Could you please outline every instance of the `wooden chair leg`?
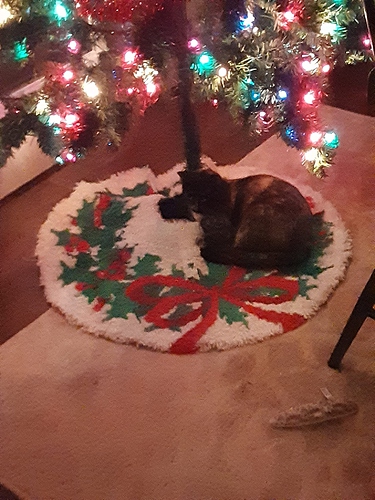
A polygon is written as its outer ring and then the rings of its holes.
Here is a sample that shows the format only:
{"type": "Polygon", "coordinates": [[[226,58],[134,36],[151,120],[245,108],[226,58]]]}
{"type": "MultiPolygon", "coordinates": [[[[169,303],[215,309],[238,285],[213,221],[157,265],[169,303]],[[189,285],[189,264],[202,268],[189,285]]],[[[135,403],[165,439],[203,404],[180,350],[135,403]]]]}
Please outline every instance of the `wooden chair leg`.
{"type": "Polygon", "coordinates": [[[362,325],[367,317],[373,317],[372,313],[371,313],[375,298],[375,272],[374,270],[370,278],[362,292],[353,310],[331,355],[328,361],[328,366],[335,369],[339,369],[342,360],[362,325]]]}
{"type": "Polygon", "coordinates": [[[336,345],[330,357],[328,362],[328,366],[334,369],[339,369],[342,360],[366,318],[368,314],[360,314],[354,309],[344,329],[343,330],[339,340],[336,345]]]}

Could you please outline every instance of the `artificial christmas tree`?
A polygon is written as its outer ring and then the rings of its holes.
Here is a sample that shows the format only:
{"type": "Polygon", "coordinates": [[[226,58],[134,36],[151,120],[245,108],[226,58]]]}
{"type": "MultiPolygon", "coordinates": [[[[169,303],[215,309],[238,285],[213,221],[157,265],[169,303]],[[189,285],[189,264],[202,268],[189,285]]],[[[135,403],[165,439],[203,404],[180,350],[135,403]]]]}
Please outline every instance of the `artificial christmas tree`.
{"type": "Polygon", "coordinates": [[[199,137],[191,99],[207,99],[215,106],[226,105],[249,129],[249,133],[260,134],[272,130],[278,133],[287,144],[300,150],[303,162],[310,171],[321,177],[332,162],[339,140],[335,132],[321,126],[317,111],[327,89],[328,75],[336,63],[364,58],[370,49],[362,5],[358,0],[293,1],[235,0],[210,1],[178,0],[66,2],[53,0],[49,2],[2,2],[0,40],[3,62],[17,60],[22,65],[34,57],[36,76],[45,77],[39,90],[20,99],[2,98],[7,114],[1,121],[1,164],[21,143],[27,133],[36,134],[43,151],[55,157],[58,162],[76,161],[103,135],[109,144],[118,144],[127,128],[131,113],[141,113],[156,100],[162,91],[172,91],[162,86],[167,79],[164,62],[172,56],[178,60],[178,83],[176,91],[181,101],[182,121],[186,143],[187,169],[199,169],[200,157],[199,137]]]}

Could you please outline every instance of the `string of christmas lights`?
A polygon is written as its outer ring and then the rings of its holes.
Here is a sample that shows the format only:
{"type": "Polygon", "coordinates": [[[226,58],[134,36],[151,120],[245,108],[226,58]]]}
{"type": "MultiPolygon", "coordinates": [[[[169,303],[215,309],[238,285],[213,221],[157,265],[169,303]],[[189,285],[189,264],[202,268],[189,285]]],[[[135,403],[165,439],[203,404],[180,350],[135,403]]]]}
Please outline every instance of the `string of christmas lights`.
{"type": "MultiPolygon", "coordinates": [[[[53,156],[58,163],[75,162],[104,135],[109,145],[118,144],[127,129],[132,113],[143,113],[148,106],[156,102],[163,89],[163,61],[170,57],[171,41],[151,40],[151,57],[143,55],[138,44],[141,29],[145,22],[151,23],[164,6],[163,0],[78,0],[74,3],[67,0],[34,1],[29,3],[18,0],[0,0],[0,42],[2,62],[10,60],[26,65],[33,57],[36,74],[43,77],[42,85],[37,91],[22,97],[1,99],[7,113],[0,121],[0,165],[4,164],[14,148],[19,147],[27,134],[35,134],[43,151],[53,156]]],[[[303,163],[309,171],[322,178],[332,162],[340,140],[334,131],[321,125],[317,112],[326,92],[329,73],[339,61],[352,62],[370,55],[370,44],[360,0],[221,0],[208,2],[204,16],[196,16],[189,26],[190,36],[188,47],[194,79],[193,97],[208,100],[215,106],[228,105],[235,116],[246,122],[251,133],[277,132],[287,145],[300,150],[303,163]],[[356,44],[349,45],[349,32],[354,24],[356,44]]]]}
{"type": "Polygon", "coordinates": [[[318,110],[326,91],[329,74],[345,50],[345,57],[353,59],[361,53],[363,59],[369,46],[369,39],[359,3],[343,0],[310,1],[294,0],[268,2],[263,0],[228,0],[230,20],[225,26],[232,31],[226,37],[214,36],[203,23],[193,27],[189,46],[192,56],[192,69],[195,74],[195,96],[209,99],[215,107],[226,102],[235,115],[248,122],[251,131],[260,134],[270,130],[277,131],[286,144],[300,150],[303,163],[308,170],[319,177],[323,177],[333,161],[339,141],[336,131],[322,127],[318,115],[318,110]],[[360,21],[363,32],[356,51],[346,51],[347,26],[360,21]]]}
{"type": "MultiPolygon", "coordinates": [[[[161,82],[158,71],[150,61],[145,59],[133,43],[133,27],[131,23],[126,27],[118,27],[117,37],[113,37],[113,28],[85,24],[77,17],[73,5],[56,0],[48,9],[49,22],[41,39],[47,46],[36,62],[38,76],[44,77],[40,89],[19,99],[2,99],[8,115],[0,121],[1,161],[3,165],[14,147],[18,147],[29,133],[35,134],[43,151],[54,157],[57,163],[73,162],[82,157],[102,134],[106,137],[108,145],[118,145],[129,124],[132,112],[143,113],[147,107],[157,100],[161,91],[161,82]],[[34,119],[20,121],[19,116],[28,116],[34,119]],[[108,46],[108,39],[113,45],[113,40],[117,41],[117,47],[108,46]],[[12,133],[13,125],[17,127],[17,134],[12,133]]],[[[131,7],[127,1],[126,11],[130,18],[134,11],[138,19],[147,12],[142,2],[133,2],[131,7]]],[[[25,50],[24,60],[30,56],[24,37],[25,50]]],[[[160,6],[160,2],[153,2],[152,12],[160,6]]],[[[13,60],[22,60],[15,53],[13,48],[13,60]]],[[[115,15],[109,9],[110,19],[115,15]]],[[[39,16],[47,13],[38,11],[39,16]]]]}

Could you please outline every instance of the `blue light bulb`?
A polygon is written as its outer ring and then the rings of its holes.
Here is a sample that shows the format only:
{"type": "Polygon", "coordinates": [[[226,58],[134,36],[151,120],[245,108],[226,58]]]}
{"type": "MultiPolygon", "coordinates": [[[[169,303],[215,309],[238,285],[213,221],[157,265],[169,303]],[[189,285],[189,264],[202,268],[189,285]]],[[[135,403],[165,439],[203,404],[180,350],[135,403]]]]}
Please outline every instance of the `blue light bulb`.
{"type": "Polygon", "coordinates": [[[277,95],[278,99],[282,101],[286,100],[288,96],[288,94],[286,90],[282,89],[280,89],[279,91],[278,89],[277,95]]]}

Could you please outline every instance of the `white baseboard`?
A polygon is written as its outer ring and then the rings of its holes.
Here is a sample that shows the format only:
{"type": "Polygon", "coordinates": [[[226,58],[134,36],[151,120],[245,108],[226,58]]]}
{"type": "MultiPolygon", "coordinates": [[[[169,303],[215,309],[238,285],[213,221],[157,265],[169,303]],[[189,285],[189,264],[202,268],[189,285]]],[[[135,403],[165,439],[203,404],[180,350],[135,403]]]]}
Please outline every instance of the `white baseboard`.
{"type": "MultiPolygon", "coordinates": [[[[54,164],[54,160],[50,157],[44,154],[39,148],[36,137],[31,136],[27,136],[25,141],[19,149],[13,149],[13,156],[9,158],[4,166],[0,168],[0,199],[2,199],[46,170],[54,164]]],[[[10,94],[11,97],[18,97],[39,90],[44,82],[44,78],[40,78],[24,85],[10,94]]],[[[0,118],[4,117],[4,107],[0,102],[0,118]]]]}
{"type": "Polygon", "coordinates": [[[27,136],[26,140],[19,149],[14,151],[14,156],[9,158],[5,165],[0,168],[0,199],[2,199],[43,172],[47,170],[55,163],[52,157],[45,155],[40,149],[37,142],[37,138],[32,136],[27,136]]]}

